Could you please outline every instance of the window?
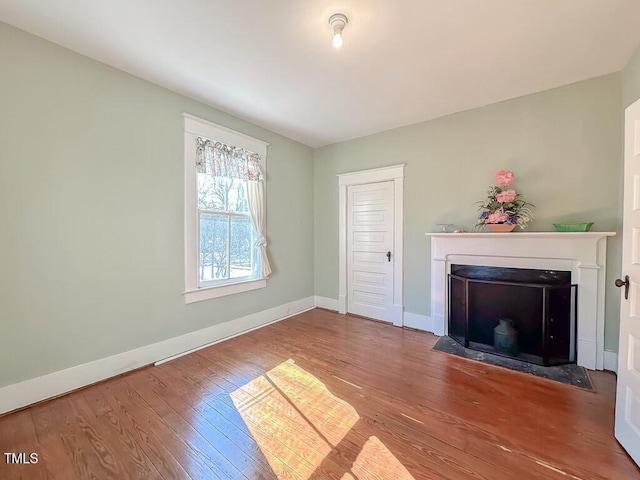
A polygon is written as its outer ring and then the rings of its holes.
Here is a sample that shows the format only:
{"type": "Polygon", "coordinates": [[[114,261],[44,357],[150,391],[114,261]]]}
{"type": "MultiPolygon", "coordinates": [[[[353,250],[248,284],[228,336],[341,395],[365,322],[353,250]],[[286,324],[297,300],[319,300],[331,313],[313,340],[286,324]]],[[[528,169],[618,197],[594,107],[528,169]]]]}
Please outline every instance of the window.
{"type": "Polygon", "coordinates": [[[264,182],[267,144],[261,141],[191,116],[184,113],[185,123],[185,249],[186,275],[185,302],[189,303],[265,287],[267,279],[271,272],[266,251],[265,193],[264,182]]]}
{"type": "Polygon", "coordinates": [[[198,173],[198,200],[199,254],[199,286],[216,285],[229,281],[257,279],[259,263],[255,245],[256,233],[249,213],[246,189],[246,182],[224,177],[217,177],[204,173],[198,173]]]}

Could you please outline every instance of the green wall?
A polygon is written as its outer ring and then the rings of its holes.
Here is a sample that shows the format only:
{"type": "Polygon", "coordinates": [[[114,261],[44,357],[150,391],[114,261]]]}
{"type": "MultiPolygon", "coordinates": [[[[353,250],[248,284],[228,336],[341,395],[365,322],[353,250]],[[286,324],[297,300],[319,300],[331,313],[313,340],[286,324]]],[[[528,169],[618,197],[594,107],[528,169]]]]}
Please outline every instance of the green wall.
{"type": "MultiPolygon", "coordinates": [[[[550,231],[553,223],[560,221],[595,221],[594,230],[621,232],[622,127],[620,74],[616,73],[563,87],[318,149],[315,153],[314,173],[315,221],[315,294],[335,299],[338,295],[338,233],[337,174],[402,163],[406,163],[404,199],[404,262],[405,311],[429,316],[430,288],[430,243],[424,233],[438,231],[437,223],[451,223],[469,228],[475,223],[477,202],[483,199],[488,186],[493,183],[495,171],[504,168],[513,170],[517,177],[514,185],[535,207],[536,220],[530,226],[530,231],[550,231]]],[[[616,351],[619,319],[619,292],[612,284],[620,268],[620,235],[608,241],[607,295],[605,347],[616,351]]]]}
{"type": "Polygon", "coordinates": [[[640,97],[640,44],[635,50],[626,66],[622,71],[622,105],[625,109],[628,106],[640,97]]]}
{"type": "Polygon", "coordinates": [[[313,295],[313,152],[310,148],[55,45],[0,22],[0,203],[2,210],[0,221],[0,387],[156,342],[305,297],[313,295]],[[183,111],[270,142],[267,186],[269,251],[274,272],[265,289],[188,305],[184,305],[183,222],[183,111]]]}

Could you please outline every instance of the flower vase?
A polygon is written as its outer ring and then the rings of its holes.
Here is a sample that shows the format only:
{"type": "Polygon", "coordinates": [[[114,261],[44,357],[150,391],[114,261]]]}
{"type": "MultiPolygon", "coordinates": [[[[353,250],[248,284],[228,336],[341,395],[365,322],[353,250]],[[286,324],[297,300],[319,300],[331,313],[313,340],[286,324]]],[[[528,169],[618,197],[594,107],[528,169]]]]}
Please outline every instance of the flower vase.
{"type": "Polygon", "coordinates": [[[492,232],[497,233],[505,233],[510,232],[514,230],[516,226],[515,224],[486,224],[487,228],[492,232]]]}

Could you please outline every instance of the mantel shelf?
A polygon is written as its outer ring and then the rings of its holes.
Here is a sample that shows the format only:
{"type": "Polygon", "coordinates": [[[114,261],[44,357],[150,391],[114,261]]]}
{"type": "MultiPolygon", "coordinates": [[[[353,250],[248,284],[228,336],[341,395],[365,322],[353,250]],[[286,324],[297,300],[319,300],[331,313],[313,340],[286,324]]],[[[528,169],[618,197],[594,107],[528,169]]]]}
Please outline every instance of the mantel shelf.
{"type": "Polygon", "coordinates": [[[505,233],[483,232],[450,233],[440,232],[428,232],[424,235],[431,237],[447,237],[458,238],[462,237],[477,238],[489,237],[502,239],[509,238],[527,238],[600,238],[604,237],[615,236],[617,232],[600,232],[596,231],[582,232],[561,232],[551,231],[549,232],[513,232],[505,233]]]}

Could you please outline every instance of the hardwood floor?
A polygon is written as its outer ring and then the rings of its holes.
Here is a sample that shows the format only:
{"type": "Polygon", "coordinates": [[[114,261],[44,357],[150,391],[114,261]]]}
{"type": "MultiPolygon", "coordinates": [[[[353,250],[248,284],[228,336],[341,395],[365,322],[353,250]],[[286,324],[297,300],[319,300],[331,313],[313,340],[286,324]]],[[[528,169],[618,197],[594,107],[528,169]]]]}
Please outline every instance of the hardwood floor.
{"type": "Polygon", "coordinates": [[[0,479],[275,479],[405,480],[412,479],[564,479],[640,479],[640,471],[613,439],[614,374],[591,372],[597,393],[431,351],[435,336],[317,309],[158,366],[145,368],[0,418],[0,453],[38,453],[37,464],[8,464],[0,457],[0,479]]]}

